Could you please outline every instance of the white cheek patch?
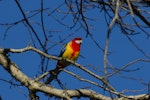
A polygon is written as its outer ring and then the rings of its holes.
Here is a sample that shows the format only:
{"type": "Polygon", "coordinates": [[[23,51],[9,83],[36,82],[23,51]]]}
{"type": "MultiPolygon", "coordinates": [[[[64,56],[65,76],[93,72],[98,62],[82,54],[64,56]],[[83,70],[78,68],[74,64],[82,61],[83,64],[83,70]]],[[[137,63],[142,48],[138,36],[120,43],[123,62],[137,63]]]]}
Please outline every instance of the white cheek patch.
{"type": "Polygon", "coordinates": [[[75,41],[77,44],[81,44],[82,42],[82,40],[77,40],[75,41]]]}

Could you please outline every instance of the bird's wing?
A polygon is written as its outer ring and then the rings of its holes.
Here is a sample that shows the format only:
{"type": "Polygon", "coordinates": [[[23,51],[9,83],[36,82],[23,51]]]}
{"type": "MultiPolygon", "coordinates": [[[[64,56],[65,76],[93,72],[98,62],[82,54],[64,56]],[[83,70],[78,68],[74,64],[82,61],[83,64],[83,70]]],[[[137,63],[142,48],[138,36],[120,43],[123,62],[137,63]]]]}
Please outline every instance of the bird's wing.
{"type": "Polygon", "coordinates": [[[66,49],[67,44],[64,44],[61,50],[59,57],[63,57],[62,56],[66,49]]]}

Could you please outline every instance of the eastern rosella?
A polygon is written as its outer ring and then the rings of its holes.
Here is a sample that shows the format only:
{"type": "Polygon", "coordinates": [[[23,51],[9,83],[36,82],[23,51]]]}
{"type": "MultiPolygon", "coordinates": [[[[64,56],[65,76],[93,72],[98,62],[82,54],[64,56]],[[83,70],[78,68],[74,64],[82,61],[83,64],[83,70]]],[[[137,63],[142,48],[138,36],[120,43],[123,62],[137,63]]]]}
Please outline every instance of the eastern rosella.
{"type": "Polygon", "coordinates": [[[59,73],[60,73],[62,68],[64,68],[69,65],[71,64],[64,59],[66,59],[73,60],[71,61],[76,61],[79,56],[80,52],[80,46],[82,42],[82,38],[78,37],[76,38],[75,38],[64,46],[61,51],[60,55],[58,56],[62,57],[63,60],[59,60],[57,63],[56,68],[53,70],[49,72],[51,72],[51,76],[49,77],[45,83],[48,84],[54,79],[56,78],[59,73]]]}

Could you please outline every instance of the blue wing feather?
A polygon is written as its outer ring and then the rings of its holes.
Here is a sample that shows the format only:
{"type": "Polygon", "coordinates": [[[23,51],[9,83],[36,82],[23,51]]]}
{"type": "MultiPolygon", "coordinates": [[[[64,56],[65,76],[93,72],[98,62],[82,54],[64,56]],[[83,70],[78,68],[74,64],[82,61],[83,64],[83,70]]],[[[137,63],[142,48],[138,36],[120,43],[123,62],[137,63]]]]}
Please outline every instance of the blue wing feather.
{"type": "Polygon", "coordinates": [[[61,50],[59,57],[61,57],[65,51],[66,49],[66,45],[68,44],[64,44],[61,50]]]}

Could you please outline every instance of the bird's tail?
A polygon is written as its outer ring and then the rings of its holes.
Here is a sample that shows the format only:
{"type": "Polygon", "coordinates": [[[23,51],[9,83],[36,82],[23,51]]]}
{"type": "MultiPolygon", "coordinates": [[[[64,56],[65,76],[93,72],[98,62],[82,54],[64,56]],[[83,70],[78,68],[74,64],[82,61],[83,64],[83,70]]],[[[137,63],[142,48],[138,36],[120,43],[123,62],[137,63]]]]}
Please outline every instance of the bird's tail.
{"type": "Polygon", "coordinates": [[[61,71],[61,69],[57,67],[56,69],[50,71],[50,75],[51,74],[49,78],[48,77],[45,83],[46,84],[48,84],[52,81],[57,78],[57,76],[61,71]]]}

